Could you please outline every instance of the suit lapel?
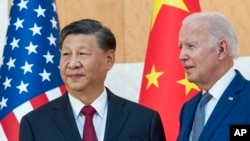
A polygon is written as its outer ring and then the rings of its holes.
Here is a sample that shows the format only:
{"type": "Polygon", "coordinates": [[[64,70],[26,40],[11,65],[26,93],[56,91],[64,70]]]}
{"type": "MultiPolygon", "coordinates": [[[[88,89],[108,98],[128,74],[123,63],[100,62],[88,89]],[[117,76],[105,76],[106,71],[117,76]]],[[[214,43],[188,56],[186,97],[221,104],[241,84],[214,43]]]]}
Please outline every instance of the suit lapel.
{"type": "Polygon", "coordinates": [[[242,89],[244,84],[244,79],[237,71],[236,76],[228,87],[225,91],[220,99],[217,104],[211,115],[206,124],[204,128],[200,138],[205,140],[209,140],[209,139],[214,133],[219,126],[226,117],[237,102],[238,100],[240,95],[236,93],[242,89]]]}
{"type": "Polygon", "coordinates": [[[52,119],[58,128],[59,130],[65,138],[67,140],[77,141],[81,141],[81,138],[75,122],[71,106],[69,101],[68,96],[69,95],[65,94],[62,99],[61,103],[60,103],[57,105],[55,107],[56,110],[55,115],[52,119]]]}
{"type": "Polygon", "coordinates": [[[179,133],[180,135],[180,139],[182,139],[182,141],[188,141],[189,139],[190,133],[192,129],[194,117],[196,110],[198,104],[202,95],[202,92],[199,92],[199,93],[195,95],[195,96],[190,102],[186,103],[186,107],[184,104],[184,108],[186,108],[182,110],[185,110],[181,112],[183,112],[183,115],[181,115],[182,124],[183,124],[181,128],[183,130],[179,133]]]}
{"type": "Polygon", "coordinates": [[[119,136],[121,131],[127,120],[129,113],[129,111],[124,108],[124,105],[127,103],[123,100],[122,100],[113,94],[107,89],[108,95],[108,110],[106,126],[105,132],[104,141],[113,141],[117,140],[118,136],[119,136]]]}
{"type": "Polygon", "coordinates": [[[188,110],[187,108],[188,114],[184,116],[186,117],[183,117],[183,118],[188,120],[188,124],[187,128],[188,126],[188,131],[191,131],[192,130],[193,122],[195,115],[198,104],[202,96],[202,92],[198,93],[197,95],[192,102],[192,104],[191,102],[188,110]]]}

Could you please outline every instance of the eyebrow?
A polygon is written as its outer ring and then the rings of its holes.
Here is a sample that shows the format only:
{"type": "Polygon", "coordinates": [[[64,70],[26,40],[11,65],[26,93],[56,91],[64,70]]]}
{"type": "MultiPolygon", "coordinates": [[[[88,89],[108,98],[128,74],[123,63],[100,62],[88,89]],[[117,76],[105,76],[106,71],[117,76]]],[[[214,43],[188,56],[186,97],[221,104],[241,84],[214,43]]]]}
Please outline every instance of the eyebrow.
{"type": "Polygon", "coordinates": [[[178,43],[178,47],[182,47],[184,45],[182,44],[187,45],[193,44],[194,45],[198,45],[200,44],[196,41],[190,41],[192,42],[182,43],[178,43]]]}
{"type": "Polygon", "coordinates": [[[196,41],[193,41],[189,42],[184,43],[187,45],[192,44],[196,45],[200,44],[196,41]]]}
{"type": "Polygon", "coordinates": [[[186,44],[193,44],[197,45],[200,44],[196,41],[191,41],[193,42],[189,42],[186,44]]]}
{"type": "MultiPolygon", "coordinates": [[[[88,47],[86,46],[77,46],[77,48],[84,49],[88,49],[88,47]]],[[[62,48],[70,48],[70,45],[66,45],[68,44],[64,45],[63,44],[62,48]]]]}

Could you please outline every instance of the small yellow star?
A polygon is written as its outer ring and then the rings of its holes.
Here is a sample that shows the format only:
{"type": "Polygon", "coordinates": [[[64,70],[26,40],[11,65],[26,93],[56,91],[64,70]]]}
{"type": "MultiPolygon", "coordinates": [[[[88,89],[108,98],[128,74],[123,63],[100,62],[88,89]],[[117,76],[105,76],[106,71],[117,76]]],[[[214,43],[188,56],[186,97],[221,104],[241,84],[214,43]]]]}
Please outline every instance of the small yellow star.
{"type": "Polygon", "coordinates": [[[147,88],[145,89],[147,89],[152,85],[156,85],[154,86],[159,87],[158,80],[158,78],[165,72],[156,72],[155,65],[153,65],[150,73],[146,75],[147,80],[148,78],[147,88]]]}
{"type": "Polygon", "coordinates": [[[185,11],[189,12],[189,10],[183,1],[184,0],[155,0],[153,12],[152,22],[151,25],[152,28],[154,24],[157,16],[162,6],[163,5],[167,5],[181,9],[185,11]]]}
{"type": "Polygon", "coordinates": [[[185,94],[188,95],[191,89],[194,89],[198,91],[200,90],[198,86],[196,84],[189,82],[187,78],[187,74],[185,74],[185,78],[181,80],[180,80],[176,82],[185,86],[185,94]]]}

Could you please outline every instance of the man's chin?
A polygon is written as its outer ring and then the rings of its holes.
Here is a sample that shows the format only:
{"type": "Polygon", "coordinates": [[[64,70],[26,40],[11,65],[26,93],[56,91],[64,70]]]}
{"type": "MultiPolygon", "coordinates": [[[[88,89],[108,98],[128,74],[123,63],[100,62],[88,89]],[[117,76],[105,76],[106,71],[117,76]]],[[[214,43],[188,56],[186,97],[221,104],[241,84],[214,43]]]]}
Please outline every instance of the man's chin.
{"type": "Polygon", "coordinates": [[[187,80],[191,83],[195,83],[195,79],[191,74],[187,74],[187,80]]]}

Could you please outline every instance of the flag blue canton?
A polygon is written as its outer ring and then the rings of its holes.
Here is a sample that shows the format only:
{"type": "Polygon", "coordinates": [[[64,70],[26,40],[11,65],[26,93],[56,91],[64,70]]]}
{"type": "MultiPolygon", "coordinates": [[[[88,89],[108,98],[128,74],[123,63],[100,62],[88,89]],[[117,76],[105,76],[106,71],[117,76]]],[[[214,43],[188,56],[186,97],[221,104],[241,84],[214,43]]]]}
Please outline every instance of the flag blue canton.
{"type": "Polygon", "coordinates": [[[59,67],[59,62],[60,52],[57,45],[59,34],[59,25],[56,10],[56,6],[53,0],[13,0],[13,1],[10,13],[9,24],[7,32],[7,38],[2,60],[0,63],[0,113],[0,120],[1,120],[14,109],[23,103],[47,91],[64,84],[63,83],[60,76],[59,67]]]}

